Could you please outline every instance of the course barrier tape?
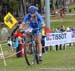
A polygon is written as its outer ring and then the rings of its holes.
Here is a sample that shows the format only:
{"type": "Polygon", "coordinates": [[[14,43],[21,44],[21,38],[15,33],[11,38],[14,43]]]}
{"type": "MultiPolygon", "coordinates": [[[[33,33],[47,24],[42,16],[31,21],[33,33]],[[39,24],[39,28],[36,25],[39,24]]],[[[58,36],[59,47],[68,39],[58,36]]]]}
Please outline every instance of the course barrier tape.
{"type": "MultiPolygon", "coordinates": [[[[23,50],[18,51],[17,53],[13,53],[13,54],[8,56],[4,56],[5,59],[7,59],[14,56],[22,51],[23,50]]],[[[3,43],[5,44],[0,44],[0,45],[6,45],[8,43],[3,43]]],[[[2,60],[4,58],[2,57],[0,60],[2,60]]],[[[1,46],[1,47],[2,47],[3,46],[1,46]]]]}
{"type": "Polygon", "coordinates": [[[3,51],[1,44],[0,43],[1,54],[4,56],[2,56],[5,68],[7,66],[5,58],[3,51]]]}
{"type": "Polygon", "coordinates": [[[14,56],[22,51],[22,50],[18,51],[17,53],[13,53],[13,54],[5,57],[5,59],[7,59],[14,56]]]}

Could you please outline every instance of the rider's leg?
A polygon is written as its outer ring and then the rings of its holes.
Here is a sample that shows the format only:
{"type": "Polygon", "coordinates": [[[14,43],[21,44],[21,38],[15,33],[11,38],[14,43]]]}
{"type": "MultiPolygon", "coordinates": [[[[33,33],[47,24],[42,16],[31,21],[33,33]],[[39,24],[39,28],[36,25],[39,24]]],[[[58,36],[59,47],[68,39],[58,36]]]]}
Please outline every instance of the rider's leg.
{"type": "MultiPolygon", "coordinates": [[[[41,34],[39,34],[36,36],[36,40],[38,45],[38,49],[39,57],[42,57],[42,45],[41,41],[42,37],[41,34]]],[[[40,60],[42,60],[41,58],[40,60]]]]}

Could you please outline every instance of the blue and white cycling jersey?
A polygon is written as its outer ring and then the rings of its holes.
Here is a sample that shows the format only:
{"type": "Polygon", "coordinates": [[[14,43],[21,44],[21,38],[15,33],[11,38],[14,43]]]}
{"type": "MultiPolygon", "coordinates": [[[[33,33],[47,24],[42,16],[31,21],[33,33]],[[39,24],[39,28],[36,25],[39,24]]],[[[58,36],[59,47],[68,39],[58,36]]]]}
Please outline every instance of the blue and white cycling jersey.
{"type": "MultiPolygon", "coordinates": [[[[23,24],[25,24],[28,20],[30,24],[29,23],[29,27],[34,28],[32,29],[38,28],[42,25],[44,21],[41,15],[37,12],[36,11],[36,16],[38,21],[36,22],[33,20],[32,19],[29,13],[27,14],[26,15],[23,20],[22,23],[23,24]]],[[[42,30],[38,30],[34,31],[34,33],[39,34],[41,34],[42,30]]]]}

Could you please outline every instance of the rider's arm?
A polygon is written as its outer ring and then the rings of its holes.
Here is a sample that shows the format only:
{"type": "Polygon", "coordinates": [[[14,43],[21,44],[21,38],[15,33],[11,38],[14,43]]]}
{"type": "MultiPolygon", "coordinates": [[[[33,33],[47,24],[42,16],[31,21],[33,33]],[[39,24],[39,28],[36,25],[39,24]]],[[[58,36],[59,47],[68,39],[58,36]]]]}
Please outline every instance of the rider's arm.
{"type": "Polygon", "coordinates": [[[22,29],[24,29],[24,24],[26,24],[26,22],[27,22],[29,18],[29,14],[27,14],[24,18],[22,22],[23,23],[21,23],[19,28],[22,29]]]}
{"type": "Polygon", "coordinates": [[[41,27],[45,27],[45,23],[42,17],[38,12],[37,14],[38,18],[40,21],[41,27]]]}

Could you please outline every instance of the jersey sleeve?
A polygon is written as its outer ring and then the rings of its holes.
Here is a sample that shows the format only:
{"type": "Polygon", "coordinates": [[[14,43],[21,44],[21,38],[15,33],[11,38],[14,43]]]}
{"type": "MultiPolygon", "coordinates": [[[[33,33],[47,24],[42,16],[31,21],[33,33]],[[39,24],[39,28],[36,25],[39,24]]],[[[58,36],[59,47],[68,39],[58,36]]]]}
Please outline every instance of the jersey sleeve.
{"type": "Polygon", "coordinates": [[[37,13],[37,16],[40,22],[41,25],[42,23],[43,25],[44,21],[41,15],[37,13]]]}
{"type": "Polygon", "coordinates": [[[28,21],[29,17],[29,14],[27,14],[26,16],[25,14],[24,20],[23,18],[22,24],[24,24],[28,21]]]}

